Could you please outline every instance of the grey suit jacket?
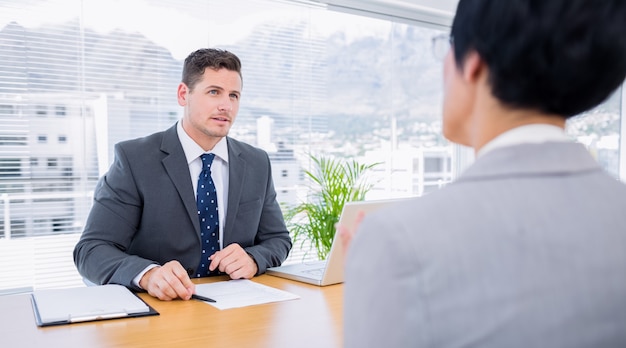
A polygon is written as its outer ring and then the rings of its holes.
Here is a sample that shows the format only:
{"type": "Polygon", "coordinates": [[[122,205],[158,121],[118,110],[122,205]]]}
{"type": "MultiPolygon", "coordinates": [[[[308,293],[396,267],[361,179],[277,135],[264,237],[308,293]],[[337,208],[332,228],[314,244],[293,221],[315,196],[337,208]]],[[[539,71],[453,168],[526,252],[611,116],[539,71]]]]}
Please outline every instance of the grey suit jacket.
{"type": "MultiPolygon", "coordinates": [[[[154,263],[163,264],[172,260],[178,260],[191,276],[199,264],[201,251],[200,230],[194,193],[187,162],[174,125],[170,129],[143,138],[121,142],[115,146],[115,159],[108,172],[99,181],[94,192],[94,203],[82,235],[74,250],[74,261],[81,275],[97,284],[116,283],[135,288],[131,283],[133,278],[149,265],[154,263]]],[[[229,185],[227,214],[223,234],[223,246],[238,242],[253,258],[258,266],[258,274],[264,273],[267,268],[280,265],[286,257],[291,247],[291,240],[278,204],[272,178],[269,158],[264,151],[227,137],[229,156],[229,185]]]]}
{"type": "Polygon", "coordinates": [[[438,191],[391,207],[366,216],[348,251],[345,278],[345,347],[460,347],[503,348],[520,347],[573,348],[626,347],[626,186],[605,173],[582,145],[571,143],[520,144],[495,150],[476,161],[457,181],[438,191]]]}

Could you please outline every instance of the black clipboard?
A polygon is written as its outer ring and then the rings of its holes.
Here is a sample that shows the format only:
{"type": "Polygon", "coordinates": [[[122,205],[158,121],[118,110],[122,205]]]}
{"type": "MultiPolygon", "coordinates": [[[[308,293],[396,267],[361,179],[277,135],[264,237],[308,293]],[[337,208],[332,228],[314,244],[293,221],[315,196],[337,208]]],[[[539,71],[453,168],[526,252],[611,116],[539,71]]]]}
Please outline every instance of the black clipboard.
{"type": "Polygon", "coordinates": [[[137,295],[124,286],[115,284],[109,284],[96,286],[60,289],[50,289],[36,290],[30,295],[37,326],[51,326],[93,321],[160,315],[154,308],[150,306],[137,295]]]}

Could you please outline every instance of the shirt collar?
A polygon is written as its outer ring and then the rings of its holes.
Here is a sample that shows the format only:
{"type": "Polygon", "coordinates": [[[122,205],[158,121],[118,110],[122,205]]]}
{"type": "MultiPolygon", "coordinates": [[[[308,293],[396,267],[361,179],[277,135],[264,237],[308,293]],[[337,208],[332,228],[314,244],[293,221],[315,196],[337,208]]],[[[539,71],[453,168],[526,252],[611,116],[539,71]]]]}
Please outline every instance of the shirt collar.
{"type": "Polygon", "coordinates": [[[564,129],[557,126],[545,124],[532,124],[514,128],[499,135],[483,146],[477,153],[476,158],[480,157],[497,148],[525,143],[561,142],[567,142],[572,141],[565,133],[564,129]]]}
{"type": "MultiPolygon", "coordinates": [[[[205,152],[184,130],[182,126],[182,121],[179,120],[177,124],[177,132],[179,140],[183,148],[186,158],[188,164],[189,164],[196,159],[205,152]]],[[[228,153],[227,140],[224,136],[214,147],[215,148],[205,153],[213,153],[222,160],[228,164],[228,153]]]]}

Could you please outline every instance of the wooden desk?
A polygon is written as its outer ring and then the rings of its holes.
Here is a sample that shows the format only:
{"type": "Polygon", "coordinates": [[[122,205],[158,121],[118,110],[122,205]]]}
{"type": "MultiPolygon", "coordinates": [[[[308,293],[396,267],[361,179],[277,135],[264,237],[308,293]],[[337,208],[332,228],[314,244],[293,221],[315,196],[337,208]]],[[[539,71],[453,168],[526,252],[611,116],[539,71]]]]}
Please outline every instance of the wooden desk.
{"type": "MultiPolygon", "coordinates": [[[[156,316],[110,320],[40,328],[36,326],[29,294],[0,296],[0,346],[7,348],[46,347],[207,347],[312,347],[321,348],[342,346],[342,306],[343,284],[319,287],[267,275],[263,275],[253,279],[254,281],[299,295],[301,299],[225,310],[220,310],[200,301],[159,301],[146,294],[139,295],[161,314],[156,316]]],[[[224,277],[193,280],[199,283],[228,279],[224,277]]]]}

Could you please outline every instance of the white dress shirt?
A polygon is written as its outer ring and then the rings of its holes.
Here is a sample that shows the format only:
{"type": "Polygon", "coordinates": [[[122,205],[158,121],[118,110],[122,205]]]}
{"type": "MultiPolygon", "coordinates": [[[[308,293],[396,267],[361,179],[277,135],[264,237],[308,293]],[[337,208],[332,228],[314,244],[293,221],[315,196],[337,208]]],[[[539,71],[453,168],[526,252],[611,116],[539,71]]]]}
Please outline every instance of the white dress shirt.
{"type": "Polygon", "coordinates": [[[483,156],[487,153],[497,148],[525,143],[561,142],[569,142],[574,141],[566,135],[564,129],[557,126],[545,124],[532,124],[518,127],[505,132],[493,139],[482,147],[476,154],[476,158],[483,156]]]}
{"type": "Polygon", "coordinates": [[[182,127],[182,123],[180,120],[177,125],[177,133],[187,160],[188,165],[194,191],[194,195],[197,195],[197,190],[198,178],[202,169],[202,162],[200,156],[205,153],[214,153],[215,157],[211,166],[211,175],[217,191],[219,222],[220,229],[219,230],[220,248],[223,248],[223,233],[227,211],[229,182],[228,177],[228,154],[227,141],[225,137],[216,144],[212,150],[206,152],[186,133],[182,127]]]}

